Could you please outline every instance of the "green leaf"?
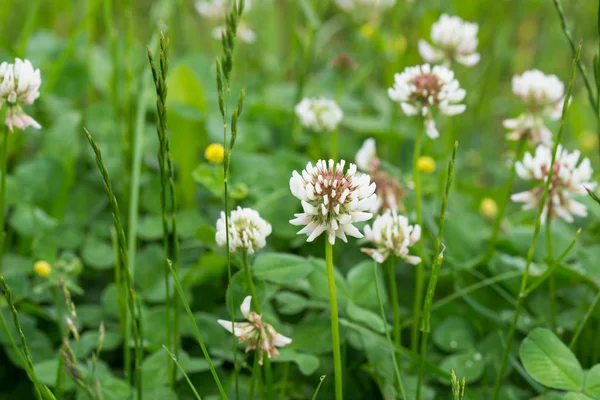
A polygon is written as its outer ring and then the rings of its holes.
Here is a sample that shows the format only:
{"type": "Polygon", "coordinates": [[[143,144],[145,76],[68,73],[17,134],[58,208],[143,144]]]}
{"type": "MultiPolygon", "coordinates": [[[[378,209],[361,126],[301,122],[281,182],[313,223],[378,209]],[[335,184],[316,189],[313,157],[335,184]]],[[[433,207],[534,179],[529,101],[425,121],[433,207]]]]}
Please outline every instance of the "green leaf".
{"type": "Polygon", "coordinates": [[[359,306],[349,301],[346,307],[346,312],[349,318],[354,321],[360,323],[365,326],[372,330],[384,334],[386,327],[385,323],[379,315],[369,310],[359,306]]]}
{"type": "Polygon", "coordinates": [[[111,244],[97,238],[90,236],[86,240],[83,246],[82,257],[85,264],[97,270],[104,270],[109,269],[115,264],[115,252],[111,244]]]}
{"type": "Polygon", "coordinates": [[[432,337],[433,342],[441,349],[447,352],[453,352],[462,351],[473,348],[475,340],[473,329],[470,323],[464,319],[456,316],[449,316],[436,326],[433,332],[432,337]]]}
{"type": "MultiPolygon", "coordinates": [[[[440,368],[450,373],[453,369],[457,374],[457,375],[465,378],[467,383],[475,382],[480,379],[483,374],[485,366],[485,362],[481,354],[470,350],[469,352],[451,355],[441,361],[440,368]]],[[[450,385],[451,381],[444,379],[439,379],[443,384],[450,385]]]]}
{"type": "Polygon", "coordinates": [[[277,303],[279,312],[286,315],[291,315],[296,314],[304,310],[308,305],[308,300],[304,297],[295,293],[287,291],[284,291],[277,294],[275,298],[277,303]]]}
{"type": "Polygon", "coordinates": [[[257,258],[251,268],[254,276],[265,280],[271,282],[279,284],[295,284],[300,280],[307,277],[313,270],[313,265],[305,258],[294,255],[283,253],[262,253],[257,258]]]}
{"type": "MultiPolygon", "coordinates": [[[[310,261],[314,266],[313,271],[308,276],[309,288],[309,294],[316,298],[327,300],[329,299],[328,285],[326,271],[326,264],[324,259],[311,258],[310,261]]],[[[334,267],[334,277],[339,308],[343,309],[342,306],[348,301],[350,290],[348,285],[343,276],[338,269],[334,267]]]]}
{"type": "Polygon", "coordinates": [[[575,392],[570,392],[565,395],[564,400],[592,400],[593,398],[581,393],[575,392]]]}
{"type": "MultiPolygon", "coordinates": [[[[347,279],[350,291],[350,296],[353,302],[359,305],[369,308],[373,308],[378,307],[378,298],[377,300],[375,281],[373,278],[373,269],[377,268],[377,264],[374,261],[366,260],[354,266],[347,274],[347,279]]],[[[387,292],[383,283],[384,281],[379,268],[378,269],[379,279],[380,285],[379,290],[382,297],[383,305],[387,304],[387,292]]]]}
{"type": "Polygon", "coordinates": [[[557,389],[579,391],[583,388],[583,383],[584,375],[580,363],[567,346],[563,344],[557,336],[549,330],[542,328],[536,328],[524,339],[520,347],[520,356],[524,367],[532,378],[542,384],[548,387],[557,389]]]}
{"type": "Polygon", "coordinates": [[[286,347],[281,349],[280,350],[280,355],[272,359],[272,362],[287,362],[291,361],[296,363],[301,373],[306,376],[313,374],[318,368],[320,364],[319,358],[313,355],[301,353],[293,350],[286,347]]]}
{"type": "Polygon", "coordinates": [[[597,364],[588,371],[586,379],[584,388],[585,392],[592,396],[600,398],[600,364],[597,364]]]}

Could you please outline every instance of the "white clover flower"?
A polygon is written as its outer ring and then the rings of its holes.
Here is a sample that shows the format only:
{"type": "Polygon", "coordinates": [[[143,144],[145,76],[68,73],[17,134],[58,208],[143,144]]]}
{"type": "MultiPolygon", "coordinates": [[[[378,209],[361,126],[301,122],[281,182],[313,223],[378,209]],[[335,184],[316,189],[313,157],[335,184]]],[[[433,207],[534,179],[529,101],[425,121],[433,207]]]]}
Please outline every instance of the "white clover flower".
{"type": "MultiPolygon", "coordinates": [[[[272,230],[271,225],[261,218],[258,212],[249,208],[243,208],[239,207],[235,210],[231,211],[229,219],[229,251],[234,252],[239,250],[248,254],[252,254],[266,245],[266,238],[271,234],[272,230]]],[[[221,211],[221,216],[217,222],[216,227],[216,242],[221,247],[226,247],[226,228],[225,213],[221,211]]]]}
{"type": "Polygon", "coordinates": [[[431,39],[433,46],[423,39],[418,42],[419,53],[425,61],[432,63],[443,61],[448,64],[455,62],[467,66],[474,66],[480,61],[480,55],[476,51],[478,43],[477,35],[478,33],[478,24],[464,21],[459,17],[442,14],[439,20],[432,25],[431,34],[431,39]]]}
{"type": "Polygon", "coordinates": [[[323,232],[327,233],[329,243],[334,244],[336,236],[346,242],[346,234],[360,239],[363,235],[352,223],[366,221],[373,217],[369,211],[376,201],[375,189],[376,185],[370,182],[369,174],[356,175],[356,164],[350,164],[348,170],[344,172],[345,161],[343,160],[336,165],[333,160],[319,160],[315,167],[309,162],[301,174],[294,170],[290,183],[290,188],[293,195],[301,201],[304,213],[295,214],[295,218],[289,222],[293,225],[307,225],[297,234],[308,234],[307,242],[311,242],[323,232]]]}
{"type": "Polygon", "coordinates": [[[402,110],[408,116],[420,115],[424,117],[426,131],[429,137],[433,139],[439,137],[432,114],[432,109],[437,109],[444,115],[451,116],[463,113],[467,107],[463,104],[456,104],[464,99],[467,92],[459,87],[459,83],[454,77],[454,73],[446,67],[440,65],[432,67],[428,64],[418,66],[408,67],[401,73],[395,74],[393,87],[388,89],[388,95],[394,101],[399,102],[402,110]]]}
{"type": "Polygon", "coordinates": [[[217,322],[224,328],[239,338],[239,343],[248,342],[246,352],[252,350],[256,350],[259,356],[259,364],[263,366],[263,356],[266,351],[268,358],[276,357],[279,353],[276,347],[282,347],[291,343],[293,340],[276,332],[274,328],[269,324],[262,322],[262,316],[254,312],[250,311],[251,300],[251,296],[247,296],[242,303],[240,308],[242,313],[248,322],[243,322],[233,323],[230,321],[219,319],[217,322]]]}
{"type": "Polygon", "coordinates": [[[376,12],[380,12],[390,8],[396,3],[396,0],[336,0],[337,5],[345,11],[358,14],[367,12],[369,13],[376,12]]]}
{"type": "MultiPolygon", "coordinates": [[[[546,204],[543,209],[541,222],[545,222],[549,215],[553,221],[557,216],[568,222],[573,222],[573,215],[580,216],[587,216],[587,210],[585,205],[572,199],[572,196],[586,195],[586,187],[593,188],[597,185],[591,181],[593,173],[589,159],[585,158],[578,164],[580,157],[580,152],[576,150],[570,153],[559,145],[553,169],[553,177],[550,185],[546,204]]],[[[529,191],[517,193],[511,196],[512,201],[525,203],[523,209],[534,209],[538,207],[542,199],[545,183],[548,178],[552,156],[552,149],[540,144],[536,149],[533,157],[528,151],[521,162],[517,162],[515,166],[516,172],[522,179],[533,181],[538,185],[529,191]]]]}
{"type": "MultiPolygon", "coordinates": [[[[256,40],[256,33],[243,22],[238,25],[236,34],[243,42],[248,43],[254,43],[256,40]]],[[[222,36],[226,31],[226,25],[220,25],[222,26],[215,27],[212,32],[212,36],[216,39],[221,40],[222,36]]]]}
{"type": "Polygon", "coordinates": [[[377,216],[372,226],[365,226],[365,237],[374,244],[375,249],[367,248],[360,249],[369,255],[378,263],[383,263],[390,255],[394,255],[403,259],[409,263],[415,265],[421,262],[421,258],[416,256],[410,255],[408,247],[413,245],[420,239],[421,233],[421,229],[419,225],[409,225],[408,220],[405,216],[400,215],[394,210],[387,210],[384,214],[377,216]]]}
{"type": "MultiPolygon", "coordinates": [[[[204,17],[210,20],[217,21],[221,21],[225,19],[227,11],[229,10],[229,0],[199,0],[195,2],[195,7],[198,13],[204,17]]],[[[250,11],[251,6],[251,0],[245,0],[244,5],[244,12],[250,11]]]]}
{"type": "Polygon", "coordinates": [[[508,119],[503,122],[504,127],[511,130],[507,136],[508,140],[518,140],[525,136],[533,146],[542,143],[550,146],[552,142],[552,134],[545,125],[544,118],[551,120],[556,120],[560,118],[565,96],[563,83],[554,75],[546,75],[538,70],[531,70],[513,77],[512,86],[513,93],[518,96],[527,108],[526,112],[513,119],[508,119]]]}
{"type": "Polygon", "coordinates": [[[374,166],[374,162],[379,165],[376,150],[376,144],[375,139],[371,138],[367,138],[363,143],[363,144],[356,154],[355,159],[356,164],[359,170],[364,171],[370,171],[374,166]]]}
{"type": "Polygon", "coordinates": [[[321,97],[322,98],[305,98],[295,106],[295,112],[303,126],[317,132],[332,131],[336,129],[343,117],[343,112],[339,106],[333,100],[321,97]]]}
{"type": "Polygon", "coordinates": [[[31,105],[39,96],[39,88],[41,84],[41,77],[39,68],[34,70],[30,61],[16,58],[14,64],[9,64],[6,62],[0,63],[0,109],[6,105],[7,109],[5,122],[11,131],[16,127],[22,130],[30,126],[38,129],[42,127],[32,118],[23,111],[22,105],[31,105]]]}

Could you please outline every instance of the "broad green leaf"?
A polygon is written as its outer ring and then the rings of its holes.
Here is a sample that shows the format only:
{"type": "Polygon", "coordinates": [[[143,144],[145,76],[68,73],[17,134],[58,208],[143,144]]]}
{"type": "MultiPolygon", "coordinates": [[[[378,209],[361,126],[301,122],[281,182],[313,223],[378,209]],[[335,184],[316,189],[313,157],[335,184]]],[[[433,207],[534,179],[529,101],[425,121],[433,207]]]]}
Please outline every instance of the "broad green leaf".
{"type": "Polygon", "coordinates": [[[283,314],[290,315],[296,314],[304,310],[309,304],[308,299],[302,296],[292,292],[284,291],[277,294],[275,298],[278,306],[278,311],[283,314]]]}
{"type": "Polygon", "coordinates": [[[370,308],[374,308],[378,307],[378,301],[376,293],[374,274],[374,269],[377,268],[377,273],[379,277],[380,286],[379,289],[384,305],[388,304],[387,292],[383,283],[384,281],[382,274],[375,262],[370,260],[366,260],[356,265],[348,272],[347,279],[350,290],[350,296],[353,302],[359,305],[370,308]]]}
{"type": "Polygon", "coordinates": [[[254,263],[251,267],[254,276],[274,283],[283,284],[295,284],[300,280],[307,277],[313,271],[314,267],[308,259],[294,255],[283,253],[262,253],[256,259],[254,263]]]}
{"type": "Polygon", "coordinates": [[[359,306],[349,301],[346,307],[346,312],[349,318],[350,319],[363,325],[374,331],[384,334],[386,327],[385,323],[378,314],[365,308],[359,306]]]}
{"type": "Polygon", "coordinates": [[[600,398],[600,364],[597,364],[588,371],[587,374],[585,384],[585,392],[592,396],[600,398]]]}
{"type": "Polygon", "coordinates": [[[115,264],[115,251],[110,243],[91,236],[86,239],[86,240],[83,246],[82,257],[85,265],[97,270],[104,270],[109,269],[115,264]]]}
{"type": "Polygon", "coordinates": [[[301,353],[285,347],[279,350],[280,351],[280,355],[272,359],[272,362],[285,362],[292,361],[297,364],[299,369],[302,374],[307,376],[312,374],[316,371],[320,364],[319,358],[313,355],[301,353]]]}
{"type": "Polygon", "coordinates": [[[475,339],[472,326],[469,322],[462,318],[455,316],[449,316],[438,325],[434,329],[432,336],[433,341],[438,347],[447,352],[454,352],[461,351],[473,348],[475,344],[475,339]]]}
{"type": "MultiPolygon", "coordinates": [[[[315,267],[308,277],[309,287],[310,285],[309,294],[312,296],[321,299],[329,300],[328,282],[326,270],[326,264],[324,259],[311,258],[310,261],[315,267]]],[[[348,285],[343,276],[334,265],[334,277],[338,303],[338,305],[342,310],[344,305],[348,301],[350,290],[348,285]]]]}
{"type": "Polygon", "coordinates": [[[524,339],[520,347],[520,355],[523,365],[532,378],[547,387],[564,390],[580,391],[583,387],[584,374],[579,362],[567,346],[563,344],[557,336],[549,330],[542,328],[536,328],[524,339]]]}
{"type": "MultiPolygon", "coordinates": [[[[457,375],[465,378],[467,383],[471,383],[480,379],[483,374],[485,366],[485,362],[481,354],[473,351],[468,351],[470,352],[455,354],[447,357],[441,361],[440,368],[450,373],[453,369],[457,374],[457,375]]],[[[450,385],[450,381],[446,380],[440,380],[443,384],[450,385]]]]}
{"type": "Polygon", "coordinates": [[[593,398],[586,395],[582,393],[574,392],[570,392],[565,395],[564,400],[592,400],[593,398]]]}

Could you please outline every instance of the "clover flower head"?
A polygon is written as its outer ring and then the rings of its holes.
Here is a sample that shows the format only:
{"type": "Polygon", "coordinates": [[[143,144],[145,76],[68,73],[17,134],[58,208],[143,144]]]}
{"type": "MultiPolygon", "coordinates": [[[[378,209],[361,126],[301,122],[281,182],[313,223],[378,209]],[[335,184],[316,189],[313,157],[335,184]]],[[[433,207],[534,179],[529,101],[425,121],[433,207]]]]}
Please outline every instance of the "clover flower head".
{"type": "Polygon", "coordinates": [[[7,109],[5,122],[11,131],[16,127],[22,130],[30,126],[38,129],[42,127],[32,118],[24,112],[22,106],[32,104],[40,96],[39,89],[41,82],[40,69],[34,69],[30,61],[16,58],[14,64],[10,64],[6,62],[0,63],[0,109],[6,105],[7,109]]]}
{"type": "Polygon", "coordinates": [[[439,20],[432,25],[431,34],[431,39],[433,46],[423,39],[418,42],[419,53],[425,61],[432,63],[443,61],[447,64],[454,62],[467,66],[474,66],[480,61],[480,55],[476,51],[478,43],[477,35],[478,33],[478,24],[464,21],[460,17],[442,14],[439,20]]]}
{"type": "Polygon", "coordinates": [[[295,106],[295,112],[303,126],[317,132],[330,132],[336,129],[343,117],[343,112],[336,102],[330,99],[321,97],[319,98],[305,98],[295,106]]]}
{"type": "MultiPolygon", "coordinates": [[[[236,35],[244,42],[250,44],[256,42],[256,34],[248,25],[243,22],[240,22],[237,27],[236,35]]],[[[226,25],[221,25],[214,28],[212,32],[212,36],[216,39],[221,40],[222,36],[226,31],[226,25]]]]}
{"type": "Polygon", "coordinates": [[[259,356],[259,364],[263,366],[263,357],[265,352],[269,358],[275,357],[280,354],[276,347],[282,347],[291,343],[293,340],[276,332],[274,328],[269,324],[262,322],[262,316],[250,310],[252,296],[247,296],[242,303],[240,308],[242,313],[248,322],[239,322],[233,323],[230,321],[219,319],[217,322],[224,328],[239,338],[239,343],[249,342],[248,343],[245,351],[256,350],[259,356]]]}
{"type": "Polygon", "coordinates": [[[355,161],[357,166],[359,170],[363,171],[367,171],[378,168],[379,164],[379,160],[377,156],[375,139],[371,138],[367,138],[363,143],[361,147],[357,152],[355,156],[355,161]]]}
{"type": "Polygon", "coordinates": [[[369,212],[376,202],[375,183],[371,183],[369,174],[357,174],[356,164],[350,164],[345,172],[345,161],[343,160],[336,164],[333,160],[319,160],[314,167],[310,161],[301,174],[294,170],[290,183],[290,188],[293,195],[300,200],[304,212],[295,214],[295,218],[289,222],[293,225],[306,225],[297,234],[308,234],[307,242],[311,242],[323,232],[327,233],[329,243],[334,244],[336,236],[346,242],[346,234],[360,239],[362,235],[353,223],[369,220],[373,215],[369,212]]]}
{"type": "Polygon", "coordinates": [[[390,255],[394,255],[403,259],[409,263],[415,265],[421,262],[421,258],[413,255],[409,255],[409,247],[416,243],[420,239],[421,233],[421,229],[419,225],[409,225],[408,219],[404,216],[400,215],[394,210],[388,210],[383,214],[376,217],[372,226],[365,226],[365,238],[372,243],[376,248],[363,248],[361,250],[373,258],[378,263],[383,263],[390,255]]]}
{"type": "MultiPolygon", "coordinates": [[[[554,220],[557,216],[568,222],[573,222],[573,215],[580,216],[587,216],[586,206],[571,197],[586,195],[586,187],[592,189],[597,185],[591,181],[593,173],[589,158],[584,158],[579,164],[580,152],[576,150],[570,153],[559,145],[553,167],[553,174],[549,189],[548,196],[542,212],[542,222],[546,221],[548,217],[554,220]]],[[[526,152],[522,161],[515,164],[516,173],[523,179],[535,182],[537,185],[531,190],[513,194],[510,199],[515,202],[522,202],[524,210],[537,208],[542,200],[545,184],[549,176],[552,160],[552,149],[544,145],[540,145],[536,148],[535,155],[526,152]]]]}
{"type": "MultiPolygon", "coordinates": [[[[225,19],[229,6],[230,0],[199,0],[195,2],[195,7],[198,13],[207,19],[215,21],[221,21],[225,19]]],[[[251,0],[245,0],[244,5],[244,12],[248,11],[251,7],[251,0]]]]}
{"type": "Polygon", "coordinates": [[[393,87],[388,89],[388,94],[391,99],[399,103],[403,112],[408,116],[423,115],[427,134],[432,140],[440,136],[436,128],[432,113],[432,109],[437,109],[442,114],[451,116],[463,113],[467,107],[463,104],[457,104],[465,98],[466,91],[460,88],[459,83],[454,77],[454,73],[445,66],[439,65],[432,67],[428,64],[418,66],[408,67],[401,73],[395,74],[393,87]]]}
{"type": "MultiPolygon", "coordinates": [[[[239,250],[248,254],[252,254],[266,245],[266,238],[272,233],[272,228],[270,224],[260,217],[259,213],[255,210],[248,208],[243,208],[239,207],[231,212],[229,219],[229,251],[234,252],[239,250]]],[[[221,211],[221,216],[217,222],[216,227],[216,242],[221,247],[226,247],[226,228],[225,213],[221,211]]]]}

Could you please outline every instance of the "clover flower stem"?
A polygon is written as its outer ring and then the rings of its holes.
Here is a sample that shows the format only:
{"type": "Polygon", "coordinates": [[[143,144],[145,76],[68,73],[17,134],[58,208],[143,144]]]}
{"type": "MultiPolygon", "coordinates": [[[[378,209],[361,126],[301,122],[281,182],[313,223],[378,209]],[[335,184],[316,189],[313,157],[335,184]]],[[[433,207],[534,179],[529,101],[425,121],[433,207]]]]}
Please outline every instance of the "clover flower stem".
{"type": "Polygon", "coordinates": [[[0,180],[0,266],[4,250],[5,230],[4,232],[5,218],[6,179],[8,164],[7,160],[8,154],[8,137],[9,129],[5,124],[2,130],[2,140],[0,158],[0,171],[1,175],[0,180]]]}
{"type": "Polygon", "coordinates": [[[399,309],[399,303],[395,270],[396,260],[393,255],[388,258],[387,267],[388,271],[389,289],[390,303],[393,311],[394,323],[394,341],[396,345],[400,346],[401,340],[401,325],[399,309]]]}
{"type": "MultiPolygon", "coordinates": [[[[53,299],[55,304],[55,308],[57,313],[57,323],[61,337],[61,338],[66,337],[66,327],[63,322],[64,310],[64,301],[61,296],[63,295],[59,292],[59,288],[55,287],[53,291],[53,299]]],[[[54,389],[57,400],[62,400],[64,397],[64,385],[66,374],[64,367],[64,360],[62,352],[59,352],[58,357],[58,365],[57,372],[54,389]]]]}
{"type": "Polygon", "coordinates": [[[259,358],[256,354],[254,357],[252,372],[251,381],[248,398],[253,400],[254,396],[255,384],[257,379],[259,379],[260,373],[259,358]]]}
{"type": "Polygon", "coordinates": [[[336,160],[337,158],[337,150],[338,132],[338,128],[337,128],[331,132],[330,154],[330,158],[336,160]]]}
{"type": "Polygon", "coordinates": [[[573,350],[582,331],[587,322],[591,316],[595,311],[600,301],[600,290],[594,298],[591,305],[588,308],[583,318],[577,327],[569,344],[569,349],[573,350]]]}
{"type": "Polygon", "coordinates": [[[341,355],[339,329],[339,320],[335,281],[333,258],[333,247],[330,242],[326,239],[325,251],[326,253],[326,270],[327,276],[331,315],[331,325],[334,361],[335,387],[335,400],[343,400],[343,389],[342,372],[341,355]]]}
{"type": "Polygon", "coordinates": [[[517,161],[522,158],[525,147],[526,136],[524,135],[519,141],[514,159],[512,161],[508,178],[505,185],[504,192],[504,197],[500,203],[498,212],[492,229],[492,233],[488,245],[488,247],[482,261],[483,262],[489,261],[492,257],[495,251],[495,247],[500,230],[502,220],[507,206],[510,201],[511,192],[516,172],[516,168],[515,168],[517,161]]]}
{"type": "Polygon", "coordinates": [[[282,382],[281,383],[281,389],[280,393],[279,400],[285,400],[286,398],[286,394],[288,381],[289,377],[289,373],[291,362],[286,362],[284,365],[282,382]]]}
{"type": "MultiPolygon", "coordinates": [[[[551,274],[548,281],[550,301],[551,323],[552,332],[556,332],[556,314],[557,310],[556,303],[556,280],[554,274],[551,274]]],[[[546,231],[547,247],[548,255],[547,268],[552,268],[554,260],[553,256],[551,219],[549,217],[546,223],[546,231]]]]}
{"type": "MultiPolygon", "coordinates": [[[[507,363],[519,316],[523,306],[526,295],[527,283],[529,276],[529,272],[532,262],[541,226],[541,222],[543,211],[547,203],[548,195],[554,172],[554,168],[550,168],[544,187],[544,191],[540,202],[535,224],[531,246],[528,251],[526,263],[521,282],[515,310],[512,322],[505,342],[505,346],[496,378],[493,391],[492,400],[497,400],[499,397],[499,393],[505,368],[507,363]]],[[[554,165],[560,143],[562,139],[567,110],[569,102],[565,101],[563,105],[561,120],[557,136],[552,152],[552,156],[550,165],[554,165]]],[[[572,93],[575,74],[577,69],[579,57],[581,52],[581,43],[577,49],[573,62],[568,88],[565,98],[569,99],[572,93]]],[[[547,220],[549,221],[551,217],[548,215],[547,220]]]]}
{"type": "MultiPolygon", "coordinates": [[[[417,246],[417,255],[423,259],[416,267],[415,282],[415,293],[413,307],[413,317],[411,333],[411,349],[414,353],[418,351],[418,344],[420,312],[423,297],[424,283],[424,259],[423,240],[419,240],[417,246]]],[[[421,151],[424,132],[424,120],[419,121],[419,128],[415,142],[413,153],[413,170],[414,192],[415,202],[416,222],[419,226],[423,227],[422,218],[422,206],[420,178],[418,163],[421,151]]]]}

